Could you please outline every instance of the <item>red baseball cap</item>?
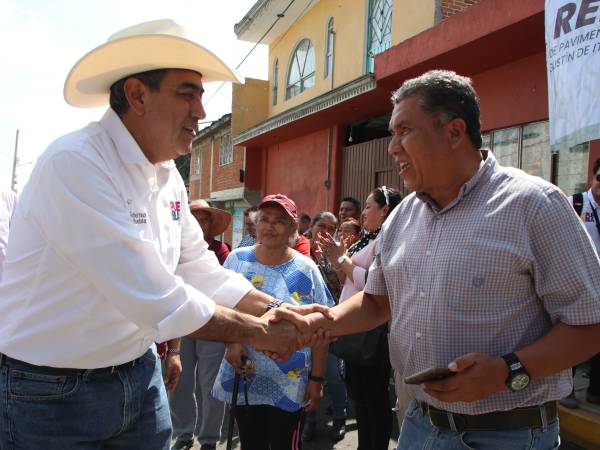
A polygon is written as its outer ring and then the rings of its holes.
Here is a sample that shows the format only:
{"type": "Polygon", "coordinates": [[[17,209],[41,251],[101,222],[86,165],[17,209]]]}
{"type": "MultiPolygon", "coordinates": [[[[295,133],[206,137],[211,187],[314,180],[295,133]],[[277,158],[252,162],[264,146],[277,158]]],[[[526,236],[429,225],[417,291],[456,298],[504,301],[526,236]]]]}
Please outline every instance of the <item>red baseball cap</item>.
{"type": "Polygon", "coordinates": [[[262,209],[263,207],[275,205],[280,206],[292,219],[297,220],[297,210],[296,205],[293,200],[282,194],[272,194],[263,198],[261,202],[258,206],[259,209],[262,209]]]}

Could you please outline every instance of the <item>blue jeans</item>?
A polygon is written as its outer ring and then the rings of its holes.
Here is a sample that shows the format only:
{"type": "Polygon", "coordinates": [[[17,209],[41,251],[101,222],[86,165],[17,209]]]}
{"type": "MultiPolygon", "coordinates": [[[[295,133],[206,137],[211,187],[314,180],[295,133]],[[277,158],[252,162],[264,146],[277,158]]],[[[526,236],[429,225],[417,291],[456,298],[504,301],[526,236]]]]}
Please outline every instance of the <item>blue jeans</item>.
{"type": "MultiPolygon", "coordinates": [[[[347,416],[347,392],[344,380],[344,361],[331,353],[328,352],[326,362],[326,375],[325,373],[326,382],[325,387],[331,399],[332,415],[334,419],[345,419],[347,416]]],[[[305,413],[305,422],[309,422],[316,423],[317,419],[317,411],[305,413]]]]}
{"type": "Polygon", "coordinates": [[[557,450],[560,444],[558,418],[547,424],[547,428],[525,428],[501,431],[475,431],[459,432],[438,428],[432,425],[427,415],[423,415],[418,402],[412,400],[407,409],[397,447],[398,450],[424,450],[428,449],[445,450],[468,450],[472,449],[503,450],[529,449],[534,450],[557,450]]]}
{"type": "Polygon", "coordinates": [[[171,424],[167,398],[161,374],[159,359],[151,348],[134,366],[116,370],[112,373],[108,370],[82,370],[39,367],[8,359],[0,359],[3,363],[0,368],[0,450],[31,450],[35,449],[54,450],[115,450],[138,449],[166,450],[170,449],[171,424]]]}

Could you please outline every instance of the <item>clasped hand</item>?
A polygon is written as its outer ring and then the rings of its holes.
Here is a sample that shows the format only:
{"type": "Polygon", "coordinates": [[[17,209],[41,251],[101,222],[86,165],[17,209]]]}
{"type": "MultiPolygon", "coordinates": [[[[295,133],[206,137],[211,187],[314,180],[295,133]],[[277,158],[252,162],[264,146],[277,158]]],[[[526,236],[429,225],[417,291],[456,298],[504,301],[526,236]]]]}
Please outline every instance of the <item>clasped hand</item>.
{"type": "Polygon", "coordinates": [[[332,320],[332,315],[326,306],[317,304],[298,306],[284,304],[280,308],[272,309],[263,315],[265,334],[259,338],[255,346],[257,350],[262,351],[271,358],[278,360],[287,360],[293,352],[304,346],[326,345],[330,342],[329,333],[317,329],[316,320],[325,317],[332,320]]]}

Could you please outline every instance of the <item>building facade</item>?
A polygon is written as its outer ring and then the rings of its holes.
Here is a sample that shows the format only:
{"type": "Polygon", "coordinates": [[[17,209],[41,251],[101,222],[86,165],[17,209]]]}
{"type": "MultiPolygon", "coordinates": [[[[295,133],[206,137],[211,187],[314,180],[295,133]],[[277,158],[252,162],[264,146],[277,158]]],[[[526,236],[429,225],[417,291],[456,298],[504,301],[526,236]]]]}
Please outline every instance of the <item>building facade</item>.
{"type": "Polygon", "coordinates": [[[234,147],[232,143],[231,122],[231,114],[227,114],[210,126],[200,131],[192,144],[190,167],[189,188],[189,195],[190,201],[201,199],[208,201],[212,206],[229,211],[233,218],[232,223],[219,239],[235,248],[242,238],[243,224],[243,211],[251,204],[255,204],[257,200],[252,192],[247,189],[244,182],[245,172],[245,149],[241,147],[234,147]]]}
{"type": "MultiPolygon", "coordinates": [[[[352,195],[363,201],[370,189],[383,184],[402,189],[402,182],[386,152],[389,137],[387,127],[391,111],[390,94],[407,79],[434,68],[454,70],[472,78],[481,100],[482,126],[485,141],[503,164],[518,167],[555,183],[568,194],[584,189],[590,178],[590,162],[600,156],[600,144],[595,141],[551,154],[548,143],[548,107],[544,39],[544,1],[488,0],[297,0],[286,10],[289,3],[282,0],[259,0],[234,29],[239,39],[265,43],[269,45],[269,79],[262,94],[253,98],[265,114],[253,125],[236,129],[232,142],[246,149],[247,162],[253,161],[253,188],[262,193],[285,192],[296,200],[300,209],[312,214],[324,209],[336,211],[340,197],[352,195]]],[[[242,110],[249,106],[237,105],[242,110]]]]}

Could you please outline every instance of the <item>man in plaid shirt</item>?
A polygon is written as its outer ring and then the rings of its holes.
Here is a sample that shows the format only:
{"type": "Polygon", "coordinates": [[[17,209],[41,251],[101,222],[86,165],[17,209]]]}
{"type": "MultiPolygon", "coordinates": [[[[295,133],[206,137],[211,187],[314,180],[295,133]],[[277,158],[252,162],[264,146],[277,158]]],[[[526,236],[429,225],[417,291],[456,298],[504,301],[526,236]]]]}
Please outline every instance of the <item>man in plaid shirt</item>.
{"type": "MultiPolygon", "coordinates": [[[[513,168],[501,167],[490,151],[481,148],[479,101],[469,79],[448,71],[432,71],[406,82],[392,97],[394,108],[390,122],[392,139],[388,147],[408,188],[414,191],[392,213],[382,228],[379,245],[364,291],[331,310],[335,318],[331,322],[317,314],[306,317],[313,327],[325,327],[335,336],[365,330],[390,320],[389,348],[392,366],[403,378],[428,368],[447,368],[453,374],[443,379],[407,386],[414,401],[408,406],[399,441],[398,449],[513,448],[554,449],[559,445],[556,401],[570,393],[572,383],[570,367],[600,352],[600,262],[590,239],[562,192],[551,184],[513,168]]],[[[280,311],[278,315],[292,319],[292,313],[280,311]]]]}

